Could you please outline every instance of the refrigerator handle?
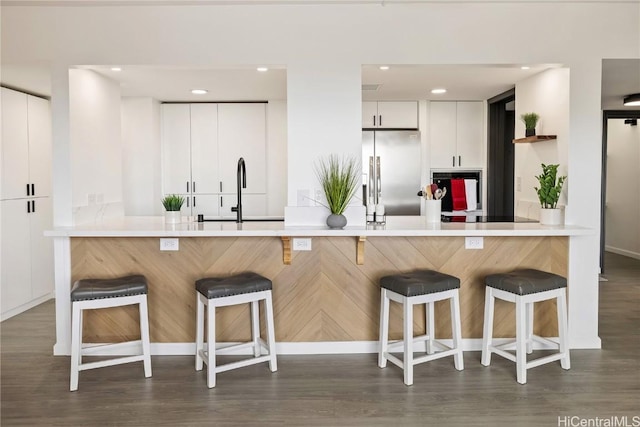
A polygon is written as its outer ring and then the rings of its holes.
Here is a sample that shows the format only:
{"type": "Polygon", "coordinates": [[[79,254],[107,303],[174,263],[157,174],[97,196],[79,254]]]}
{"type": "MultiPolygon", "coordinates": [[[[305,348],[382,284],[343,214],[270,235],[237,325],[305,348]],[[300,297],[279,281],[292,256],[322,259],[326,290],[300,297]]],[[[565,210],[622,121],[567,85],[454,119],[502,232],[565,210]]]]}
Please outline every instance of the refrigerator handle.
{"type": "MultiPolygon", "coordinates": [[[[368,184],[368,197],[369,199],[373,198],[374,194],[374,165],[373,156],[369,156],[369,163],[368,184]]],[[[369,202],[369,200],[367,200],[367,205],[369,202]]],[[[371,201],[374,202],[375,204],[375,201],[371,201]]]]}
{"type": "Polygon", "coordinates": [[[380,156],[376,156],[376,171],[377,189],[377,193],[376,198],[377,198],[376,202],[377,204],[380,200],[381,196],[381,177],[380,156]]]}

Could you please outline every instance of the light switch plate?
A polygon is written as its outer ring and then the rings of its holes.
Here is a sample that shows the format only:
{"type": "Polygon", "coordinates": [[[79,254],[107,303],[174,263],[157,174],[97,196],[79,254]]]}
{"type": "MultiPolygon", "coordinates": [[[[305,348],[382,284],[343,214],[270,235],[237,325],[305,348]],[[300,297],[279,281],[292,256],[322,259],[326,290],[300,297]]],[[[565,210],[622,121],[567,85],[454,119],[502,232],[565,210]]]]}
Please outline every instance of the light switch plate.
{"type": "Polygon", "coordinates": [[[465,237],[465,249],[483,249],[483,237],[465,237]]]}
{"type": "Polygon", "coordinates": [[[177,238],[161,238],[160,241],[160,250],[163,251],[178,251],[179,249],[179,239],[177,238]]]}

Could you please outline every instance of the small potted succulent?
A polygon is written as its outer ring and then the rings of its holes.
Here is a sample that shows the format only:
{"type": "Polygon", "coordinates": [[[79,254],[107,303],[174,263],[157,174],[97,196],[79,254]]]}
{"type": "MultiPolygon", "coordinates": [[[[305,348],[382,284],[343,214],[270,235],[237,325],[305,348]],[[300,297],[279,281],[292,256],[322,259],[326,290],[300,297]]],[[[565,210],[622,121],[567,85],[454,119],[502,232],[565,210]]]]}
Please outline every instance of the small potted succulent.
{"type": "Polygon", "coordinates": [[[165,222],[169,224],[176,224],[181,222],[181,210],[183,203],[184,205],[185,198],[182,196],[174,194],[169,194],[162,199],[162,203],[166,211],[165,214],[165,222]]]}
{"type": "Polygon", "coordinates": [[[557,177],[557,172],[559,165],[555,164],[549,165],[541,164],[542,168],[542,173],[537,177],[540,187],[534,187],[538,196],[541,205],[540,216],[540,223],[544,225],[558,225],[562,224],[562,213],[561,209],[557,208],[557,205],[566,176],[557,177]]]}
{"type": "Polygon", "coordinates": [[[343,213],[354,195],[359,183],[360,170],[354,157],[344,158],[340,158],[336,155],[330,155],[328,158],[322,159],[316,164],[315,171],[318,179],[324,191],[328,206],[325,206],[332,212],[327,219],[327,225],[333,229],[341,229],[346,225],[347,220],[343,213]]]}
{"type": "Polygon", "coordinates": [[[525,137],[536,136],[536,129],[535,129],[540,117],[537,113],[533,112],[521,114],[520,118],[524,122],[525,126],[525,137]]]}

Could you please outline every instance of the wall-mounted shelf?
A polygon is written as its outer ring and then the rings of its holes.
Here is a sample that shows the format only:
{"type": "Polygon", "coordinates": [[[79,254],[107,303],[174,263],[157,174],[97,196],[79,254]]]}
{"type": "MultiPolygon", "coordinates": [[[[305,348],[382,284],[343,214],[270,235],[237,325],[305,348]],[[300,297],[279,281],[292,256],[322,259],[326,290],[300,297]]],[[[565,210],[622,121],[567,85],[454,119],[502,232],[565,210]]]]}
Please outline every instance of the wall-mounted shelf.
{"type": "Polygon", "coordinates": [[[533,143],[545,141],[553,140],[557,139],[557,135],[536,135],[528,137],[515,139],[512,140],[513,144],[518,143],[533,143]]]}

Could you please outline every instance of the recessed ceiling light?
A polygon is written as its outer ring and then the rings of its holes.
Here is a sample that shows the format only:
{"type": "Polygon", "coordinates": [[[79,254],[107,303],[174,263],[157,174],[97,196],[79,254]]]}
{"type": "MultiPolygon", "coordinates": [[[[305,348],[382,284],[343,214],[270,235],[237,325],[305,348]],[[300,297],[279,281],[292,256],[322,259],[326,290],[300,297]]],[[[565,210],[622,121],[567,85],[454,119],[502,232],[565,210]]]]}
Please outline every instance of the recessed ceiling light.
{"type": "Polygon", "coordinates": [[[203,89],[195,89],[191,90],[191,92],[192,94],[201,95],[208,93],[208,91],[203,89]]]}
{"type": "Polygon", "coordinates": [[[122,70],[122,68],[120,67],[112,67],[111,70],[117,72],[123,71],[122,70]]]}
{"type": "Polygon", "coordinates": [[[636,93],[636,94],[629,95],[624,98],[624,105],[627,106],[640,106],[640,93],[636,93]]]}
{"type": "Polygon", "coordinates": [[[389,70],[390,67],[385,65],[379,67],[380,70],[385,70],[383,71],[389,70]]]}
{"type": "Polygon", "coordinates": [[[268,71],[268,68],[266,67],[257,67],[257,71],[261,72],[265,72],[268,71]]]}
{"type": "Polygon", "coordinates": [[[531,68],[528,66],[522,66],[521,69],[524,70],[528,70],[531,68]]]}
{"type": "Polygon", "coordinates": [[[447,90],[443,88],[435,88],[437,89],[432,89],[431,92],[433,94],[443,94],[447,92],[447,90]]]}

